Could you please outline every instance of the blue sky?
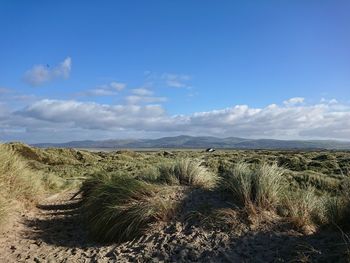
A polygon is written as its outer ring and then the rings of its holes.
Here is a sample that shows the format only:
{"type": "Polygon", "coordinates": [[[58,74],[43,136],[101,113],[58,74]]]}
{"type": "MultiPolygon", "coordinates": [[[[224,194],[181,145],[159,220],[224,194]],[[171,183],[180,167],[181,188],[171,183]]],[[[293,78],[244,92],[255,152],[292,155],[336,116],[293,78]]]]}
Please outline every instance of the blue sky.
{"type": "Polygon", "coordinates": [[[28,142],[51,141],[67,141],[73,139],[141,138],[183,134],[291,139],[341,139],[350,140],[350,15],[350,1],[137,1],[0,1],[0,141],[21,140],[28,142]]]}

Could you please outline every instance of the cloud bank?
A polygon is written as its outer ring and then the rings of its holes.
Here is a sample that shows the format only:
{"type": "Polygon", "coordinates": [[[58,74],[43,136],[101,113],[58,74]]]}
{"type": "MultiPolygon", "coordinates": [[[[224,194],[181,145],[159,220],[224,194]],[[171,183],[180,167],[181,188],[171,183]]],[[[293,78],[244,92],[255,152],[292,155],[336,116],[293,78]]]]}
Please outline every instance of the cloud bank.
{"type": "Polygon", "coordinates": [[[32,86],[39,86],[57,79],[66,79],[69,77],[71,70],[72,64],[72,60],[70,57],[66,57],[59,65],[55,66],[52,68],[48,65],[36,65],[32,68],[25,72],[23,79],[25,82],[32,86]]]}
{"type": "MultiPolygon", "coordinates": [[[[128,103],[124,105],[117,105],[101,104],[93,102],[82,102],[74,100],[58,100],[44,99],[31,104],[19,110],[14,111],[6,110],[2,104],[2,111],[7,114],[0,114],[0,136],[6,136],[6,138],[20,138],[25,139],[42,138],[38,141],[43,141],[49,130],[60,132],[62,142],[73,139],[88,139],[92,134],[99,139],[125,137],[148,137],[153,134],[160,136],[180,134],[197,135],[210,135],[223,137],[230,136],[257,138],[302,139],[318,138],[329,139],[341,139],[350,140],[350,106],[338,103],[321,102],[316,104],[306,104],[303,99],[295,99],[287,100],[291,103],[273,104],[260,108],[256,108],[245,105],[237,105],[228,108],[194,113],[186,115],[169,115],[161,105],[148,104],[142,105],[128,103]],[[76,138],[71,134],[75,134],[79,137],[76,138]]],[[[147,98],[148,92],[134,91],[140,94],[146,94],[141,98],[147,98]]]]}

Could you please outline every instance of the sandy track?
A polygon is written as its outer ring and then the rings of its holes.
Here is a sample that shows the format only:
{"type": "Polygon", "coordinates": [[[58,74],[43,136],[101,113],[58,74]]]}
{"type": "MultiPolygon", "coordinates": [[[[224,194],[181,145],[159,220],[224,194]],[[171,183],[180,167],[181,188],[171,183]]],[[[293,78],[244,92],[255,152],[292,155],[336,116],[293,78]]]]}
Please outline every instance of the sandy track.
{"type": "Polygon", "coordinates": [[[305,236],[295,231],[269,228],[268,230],[253,230],[242,223],[238,222],[236,228],[232,232],[205,229],[195,224],[189,225],[179,222],[173,222],[166,225],[157,225],[154,229],[137,240],[118,244],[103,245],[90,241],[85,231],[81,225],[81,220],[77,215],[80,199],[70,200],[73,193],[66,193],[43,200],[36,209],[23,213],[14,226],[0,237],[0,262],[287,262],[304,258],[314,261],[321,261],[328,262],[330,254],[334,254],[331,259],[335,262],[342,261],[344,248],[335,253],[340,239],[328,233],[305,236]]]}

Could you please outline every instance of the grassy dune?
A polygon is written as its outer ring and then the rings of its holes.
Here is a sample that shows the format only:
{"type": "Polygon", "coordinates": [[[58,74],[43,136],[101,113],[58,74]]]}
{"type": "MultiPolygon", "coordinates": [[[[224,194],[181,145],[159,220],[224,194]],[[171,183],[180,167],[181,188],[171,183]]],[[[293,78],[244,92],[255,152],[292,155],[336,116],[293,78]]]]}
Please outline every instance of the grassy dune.
{"type": "Polygon", "coordinates": [[[122,241],[134,238],[142,233],[150,223],[170,218],[176,207],[176,203],[168,197],[173,193],[171,188],[152,184],[141,181],[131,177],[126,174],[113,174],[106,176],[93,176],[84,182],[82,188],[84,197],[82,210],[90,232],[94,238],[103,241],[122,241]]]}
{"type": "Polygon", "coordinates": [[[140,175],[134,177],[126,173],[98,173],[93,175],[84,182],[81,188],[84,202],[83,213],[92,236],[96,239],[104,241],[121,241],[131,239],[143,233],[151,223],[159,221],[165,221],[172,218],[178,207],[180,200],[175,198],[179,191],[190,190],[193,188],[201,188],[208,189],[215,186],[216,181],[216,177],[204,168],[200,166],[199,162],[186,159],[182,159],[160,165],[155,169],[149,169],[140,175]]]}
{"type": "Polygon", "coordinates": [[[108,153],[69,149],[39,149],[18,143],[0,146],[0,175],[1,179],[0,198],[0,218],[7,218],[14,203],[35,202],[36,198],[47,191],[57,192],[67,187],[67,182],[79,188],[82,194],[82,205],[79,211],[82,221],[93,238],[100,241],[113,241],[122,242],[140,236],[161,222],[169,223],[180,220],[188,220],[187,224],[198,224],[202,227],[216,228],[226,231],[239,220],[244,222],[261,217],[266,213],[272,219],[278,219],[275,224],[288,224],[291,228],[309,234],[326,228],[336,233],[340,229],[345,232],[349,230],[350,203],[350,152],[252,151],[218,151],[211,154],[199,151],[149,152],[117,151],[108,153]]]}
{"type": "Polygon", "coordinates": [[[9,219],[11,214],[23,204],[35,203],[41,195],[50,190],[55,191],[64,186],[63,180],[51,174],[41,172],[30,168],[27,161],[13,150],[9,145],[0,144],[0,226],[3,226],[9,219]]]}
{"type": "MultiPolygon", "coordinates": [[[[337,226],[346,227],[349,213],[349,188],[343,185],[343,190],[331,191],[327,188],[321,189],[319,184],[312,181],[297,188],[293,187],[293,178],[287,177],[290,171],[277,165],[277,163],[261,162],[255,165],[240,161],[234,164],[222,166],[217,174],[204,167],[199,160],[192,159],[175,159],[143,171],[140,175],[133,176],[127,173],[97,173],[83,183],[84,214],[92,234],[97,240],[119,241],[131,239],[142,234],[153,223],[158,221],[173,219],[178,208],[182,206],[184,201],[181,197],[173,198],[181,187],[187,190],[187,194],[195,189],[202,189],[208,191],[214,191],[219,195],[228,195],[226,201],[239,206],[250,216],[265,211],[271,211],[281,218],[284,222],[288,222],[297,229],[308,232],[324,226],[337,226]]],[[[212,207],[213,213],[207,216],[214,218],[223,211],[212,207]]]]}

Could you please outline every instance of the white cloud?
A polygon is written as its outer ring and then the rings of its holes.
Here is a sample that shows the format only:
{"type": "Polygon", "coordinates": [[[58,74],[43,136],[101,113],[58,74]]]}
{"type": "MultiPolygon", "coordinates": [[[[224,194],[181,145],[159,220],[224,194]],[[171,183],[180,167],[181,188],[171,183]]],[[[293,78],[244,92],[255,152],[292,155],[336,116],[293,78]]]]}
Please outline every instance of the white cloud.
{"type": "Polygon", "coordinates": [[[109,85],[110,88],[116,90],[116,91],[120,91],[124,89],[126,86],[126,84],[122,83],[115,82],[111,82],[109,85]]]}
{"type": "Polygon", "coordinates": [[[189,86],[187,82],[191,79],[190,76],[182,74],[176,74],[168,73],[164,73],[161,78],[164,80],[166,85],[170,87],[181,88],[188,88],[189,86]]]}
{"type": "Polygon", "coordinates": [[[120,93],[118,92],[122,90],[126,87],[126,84],[117,82],[111,82],[111,83],[103,85],[98,86],[97,88],[91,89],[81,92],[76,95],[81,96],[92,96],[90,97],[99,96],[114,96],[120,93]]]}
{"type": "Polygon", "coordinates": [[[126,100],[128,104],[132,104],[147,103],[157,103],[166,102],[168,98],[164,97],[147,96],[131,95],[126,97],[126,100]]]}
{"type": "Polygon", "coordinates": [[[83,96],[113,96],[118,94],[118,92],[108,89],[101,88],[97,88],[95,89],[87,90],[87,91],[79,93],[78,95],[83,96]]]}
{"type": "Polygon", "coordinates": [[[303,103],[305,99],[302,97],[295,97],[291,98],[287,100],[286,99],[283,103],[287,106],[292,106],[303,103]]]}
{"type": "Polygon", "coordinates": [[[140,88],[136,89],[134,89],[133,88],[132,93],[139,96],[152,96],[153,94],[153,92],[152,91],[145,88],[140,88]]]}
{"type": "Polygon", "coordinates": [[[99,104],[92,102],[79,102],[71,100],[70,101],[45,99],[37,102],[16,113],[17,115],[38,120],[56,123],[67,123],[69,127],[73,127],[89,129],[113,129],[133,127],[139,124],[142,126],[155,121],[160,117],[164,115],[164,111],[160,106],[154,105],[139,106],[137,105],[111,105],[99,104]]]}
{"type": "MultiPolygon", "coordinates": [[[[22,132],[22,138],[37,138],[41,141],[47,134],[47,129],[57,130],[61,135],[66,134],[66,140],[70,140],[70,132],[76,134],[80,131],[86,135],[93,134],[102,139],[111,135],[116,138],[121,134],[138,134],[147,138],[151,133],[159,136],[179,134],[224,136],[234,136],[256,138],[301,139],[317,138],[332,139],[343,139],[350,140],[350,106],[338,103],[330,104],[321,103],[308,105],[309,104],[284,105],[273,104],[260,108],[256,108],[245,105],[238,105],[228,108],[195,113],[184,115],[168,115],[161,105],[137,105],[132,103],[123,105],[111,105],[88,102],[82,102],[71,100],[52,100],[46,99],[37,101],[18,111],[10,111],[0,105],[6,114],[0,114],[0,133],[6,131],[6,138],[18,138],[22,132]]],[[[138,98],[135,94],[134,102],[154,103],[147,97],[138,98]]]]}
{"type": "Polygon", "coordinates": [[[24,81],[29,84],[33,86],[39,86],[41,85],[57,79],[66,79],[69,77],[71,70],[72,65],[72,61],[70,57],[67,57],[65,60],[58,65],[51,68],[47,65],[37,65],[33,66],[33,68],[25,72],[24,77],[24,81]]]}
{"type": "Polygon", "coordinates": [[[131,91],[132,95],[127,96],[125,99],[128,104],[134,104],[147,103],[145,104],[154,103],[160,103],[168,101],[166,97],[152,96],[154,93],[154,92],[148,89],[144,88],[138,88],[136,89],[132,89],[131,91]]]}
{"type": "Polygon", "coordinates": [[[338,104],[339,103],[338,100],[334,99],[335,98],[328,100],[330,99],[321,98],[320,102],[322,103],[331,104],[338,104]]]}

